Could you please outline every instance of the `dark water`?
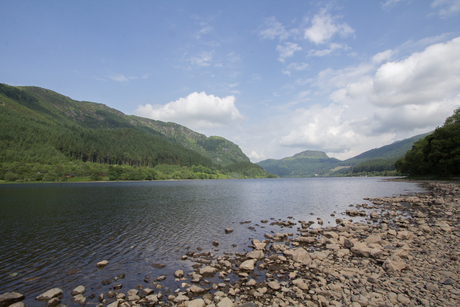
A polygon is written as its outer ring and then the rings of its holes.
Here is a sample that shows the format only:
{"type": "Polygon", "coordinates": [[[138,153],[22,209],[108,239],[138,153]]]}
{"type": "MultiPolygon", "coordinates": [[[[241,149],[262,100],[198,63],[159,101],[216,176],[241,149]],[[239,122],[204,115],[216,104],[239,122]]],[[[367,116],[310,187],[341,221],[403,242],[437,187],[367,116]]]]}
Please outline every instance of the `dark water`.
{"type": "MultiPolygon", "coordinates": [[[[335,218],[329,215],[335,211],[338,218],[351,204],[365,203],[364,197],[390,196],[424,191],[414,183],[387,182],[377,178],[313,178],[309,179],[230,180],[144,182],[0,185],[0,293],[17,291],[26,295],[26,305],[31,306],[44,305],[33,300],[35,296],[53,287],[60,287],[66,292],[81,284],[87,288],[86,296],[107,292],[110,286],[101,286],[101,280],[125,273],[127,277],[121,281],[125,291],[138,285],[147,286],[143,281],[145,274],[154,278],[164,273],[169,275],[164,283],[167,287],[173,281],[172,272],[179,268],[191,273],[191,262],[179,260],[189,250],[197,251],[198,246],[217,255],[248,250],[249,238],[263,239],[264,233],[279,229],[259,222],[263,219],[285,219],[291,215],[297,220],[315,220],[319,216],[325,221],[325,225],[335,225],[335,218]],[[99,271],[95,263],[105,259],[111,262],[109,266],[99,271]],[[226,235],[223,230],[227,227],[234,229],[234,233],[226,235]],[[165,269],[155,268],[156,264],[167,264],[165,269]],[[219,247],[212,246],[213,239],[220,243],[219,247]],[[239,224],[249,219],[250,224],[239,224]],[[255,226],[253,231],[247,226],[255,226]]],[[[295,228],[291,230],[283,232],[295,232],[295,228]]]]}

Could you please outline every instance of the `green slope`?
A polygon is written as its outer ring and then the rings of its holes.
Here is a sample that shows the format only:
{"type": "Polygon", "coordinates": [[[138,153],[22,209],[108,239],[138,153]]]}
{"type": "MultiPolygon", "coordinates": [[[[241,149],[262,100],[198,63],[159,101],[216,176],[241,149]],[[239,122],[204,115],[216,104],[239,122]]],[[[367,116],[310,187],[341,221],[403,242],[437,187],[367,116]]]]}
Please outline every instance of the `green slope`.
{"type": "Polygon", "coordinates": [[[49,124],[58,126],[62,125],[74,129],[93,129],[97,130],[112,129],[130,129],[142,134],[146,134],[150,137],[155,137],[157,141],[161,139],[195,152],[219,165],[225,166],[239,162],[249,162],[249,158],[245,155],[237,145],[221,137],[207,137],[178,124],[162,122],[125,114],[103,104],[81,101],[77,101],[53,91],[37,87],[16,87],[0,84],[0,103],[7,109],[16,111],[25,116],[29,116],[36,120],[40,120],[49,124]]]}
{"type": "Polygon", "coordinates": [[[430,134],[429,133],[419,135],[378,148],[367,151],[359,155],[344,161],[328,157],[324,152],[308,150],[297,154],[292,157],[284,158],[279,160],[271,159],[265,160],[257,163],[270,173],[278,175],[281,177],[311,177],[316,175],[325,176],[342,176],[354,173],[354,174],[379,173],[386,174],[385,171],[394,171],[394,164],[397,160],[405,155],[407,151],[411,149],[414,143],[418,140],[430,134]]]}

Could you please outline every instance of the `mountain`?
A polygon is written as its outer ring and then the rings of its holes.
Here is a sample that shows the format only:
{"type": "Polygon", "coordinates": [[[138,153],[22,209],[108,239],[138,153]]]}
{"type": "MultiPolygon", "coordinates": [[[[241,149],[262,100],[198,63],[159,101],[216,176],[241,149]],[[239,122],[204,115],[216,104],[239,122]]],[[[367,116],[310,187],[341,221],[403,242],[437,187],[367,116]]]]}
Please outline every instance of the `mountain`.
{"type": "Polygon", "coordinates": [[[13,110],[24,116],[50,125],[77,128],[101,130],[128,129],[167,141],[173,144],[180,145],[197,153],[209,159],[214,163],[224,166],[239,162],[249,162],[249,158],[245,155],[237,145],[223,138],[214,136],[209,137],[191,130],[186,127],[173,123],[169,123],[153,120],[131,115],[126,115],[119,111],[102,104],[83,101],[76,101],[70,98],[47,89],[36,87],[16,87],[0,84],[0,103],[5,109],[13,110]]]}
{"type": "Polygon", "coordinates": [[[270,159],[258,162],[257,164],[263,167],[268,172],[284,177],[311,177],[316,175],[325,176],[341,176],[352,173],[357,174],[377,172],[394,171],[394,164],[396,160],[404,156],[408,150],[410,150],[416,141],[430,134],[431,133],[425,133],[384,146],[374,149],[365,152],[352,158],[343,161],[333,158],[329,158],[324,152],[308,150],[297,154],[292,157],[289,157],[278,160],[270,159]]]}
{"type": "Polygon", "coordinates": [[[75,100],[50,90],[37,87],[16,87],[0,83],[0,177],[9,172],[8,178],[35,178],[37,173],[52,172],[61,179],[66,172],[78,172],[87,176],[96,173],[111,172],[115,180],[144,179],[245,178],[253,176],[260,178],[271,176],[264,170],[250,161],[237,145],[224,138],[216,136],[207,137],[178,124],[163,122],[125,114],[104,104],[75,100]],[[98,165],[83,165],[87,161],[98,165]],[[157,168],[157,172],[152,172],[151,168],[157,168]],[[109,165],[121,167],[115,169],[109,165]],[[53,170],[49,168],[54,165],[53,170]]]}
{"type": "Polygon", "coordinates": [[[290,157],[284,158],[280,160],[270,159],[255,163],[263,167],[268,172],[283,177],[309,177],[314,176],[317,174],[323,175],[325,171],[332,169],[336,165],[341,161],[334,158],[329,158],[324,152],[307,150],[290,157]]]}

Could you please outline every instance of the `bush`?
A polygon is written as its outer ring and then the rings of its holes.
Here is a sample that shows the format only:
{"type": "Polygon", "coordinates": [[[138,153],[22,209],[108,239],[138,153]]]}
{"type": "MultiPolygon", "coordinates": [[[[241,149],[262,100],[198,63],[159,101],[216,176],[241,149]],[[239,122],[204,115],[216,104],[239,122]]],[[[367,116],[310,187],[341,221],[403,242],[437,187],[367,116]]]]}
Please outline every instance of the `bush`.
{"type": "Polygon", "coordinates": [[[9,181],[15,181],[19,179],[19,175],[16,174],[11,172],[6,172],[4,176],[4,180],[9,181]]]}

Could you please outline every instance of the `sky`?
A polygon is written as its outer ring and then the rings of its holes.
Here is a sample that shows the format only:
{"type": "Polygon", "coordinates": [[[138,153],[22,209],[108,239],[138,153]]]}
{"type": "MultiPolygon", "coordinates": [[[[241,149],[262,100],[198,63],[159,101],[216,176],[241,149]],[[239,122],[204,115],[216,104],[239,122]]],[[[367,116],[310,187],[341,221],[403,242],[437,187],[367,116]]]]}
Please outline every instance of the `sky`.
{"type": "Polygon", "coordinates": [[[237,1],[26,1],[0,0],[0,83],[18,86],[37,86],[50,89],[76,100],[102,103],[125,113],[183,125],[207,136],[218,135],[236,143],[253,162],[271,158],[280,159],[305,150],[325,151],[329,156],[343,160],[375,148],[436,129],[460,104],[460,0],[417,0],[237,1]]]}

